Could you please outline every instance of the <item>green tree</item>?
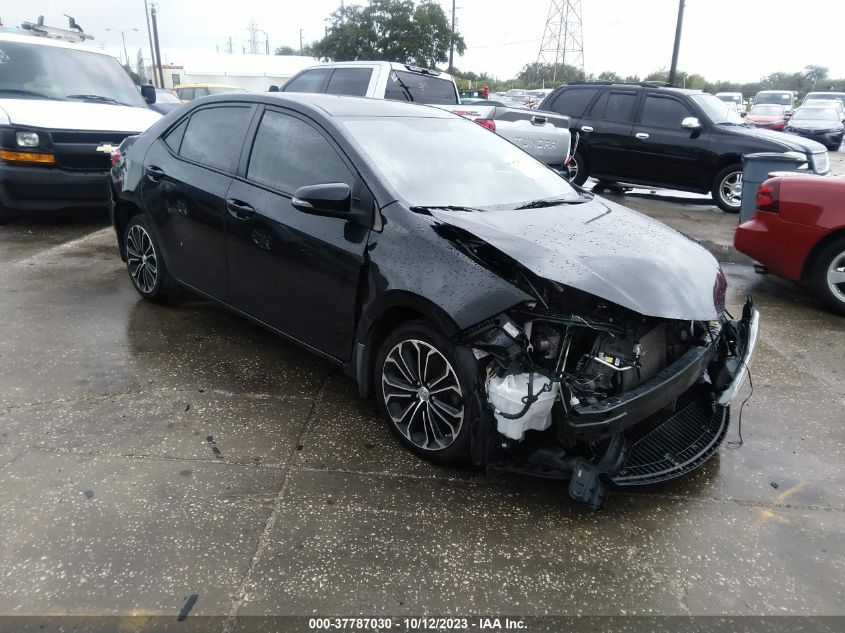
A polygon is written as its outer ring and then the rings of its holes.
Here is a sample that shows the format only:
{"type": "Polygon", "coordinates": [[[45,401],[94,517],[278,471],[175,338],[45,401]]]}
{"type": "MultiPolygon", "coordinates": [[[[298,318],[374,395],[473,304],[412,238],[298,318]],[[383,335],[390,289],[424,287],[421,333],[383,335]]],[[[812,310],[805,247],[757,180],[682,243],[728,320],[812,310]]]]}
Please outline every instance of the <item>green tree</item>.
{"type": "Polygon", "coordinates": [[[543,86],[548,88],[586,79],[582,69],[565,64],[542,64],[535,62],[525,65],[516,78],[513,87],[524,88],[539,87],[543,86]]]}
{"type": "MultiPolygon", "coordinates": [[[[370,0],[366,6],[352,5],[334,12],[329,19],[331,23],[327,35],[309,47],[311,54],[322,59],[335,61],[374,60],[394,61],[432,67],[447,61],[453,35],[449,21],[443,9],[433,0],[423,0],[415,5],[413,0],[370,0]]],[[[463,38],[457,31],[454,35],[455,51],[461,56],[467,47],[463,38]]]]}
{"type": "Polygon", "coordinates": [[[275,49],[275,55],[284,56],[295,55],[299,52],[289,46],[281,46],[275,49]]]}
{"type": "Polygon", "coordinates": [[[124,70],[131,79],[136,85],[141,85],[141,79],[139,75],[135,72],[127,65],[123,65],[124,70]]]}

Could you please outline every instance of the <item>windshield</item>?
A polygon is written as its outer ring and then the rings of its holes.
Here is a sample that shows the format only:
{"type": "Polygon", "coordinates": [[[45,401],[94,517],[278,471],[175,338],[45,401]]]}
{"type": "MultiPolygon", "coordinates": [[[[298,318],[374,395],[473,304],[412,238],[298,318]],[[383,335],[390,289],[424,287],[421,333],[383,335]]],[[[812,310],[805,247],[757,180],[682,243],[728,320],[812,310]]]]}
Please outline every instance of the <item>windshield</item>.
{"type": "Polygon", "coordinates": [[[831,100],[836,99],[845,104],[845,93],[810,93],[805,97],[804,102],[814,101],[819,100],[831,100]]]}
{"type": "Polygon", "coordinates": [[[123,105],[142,107],[147,107],[137,88],[115,58],[104,54],[47,45],[5,41],[0,41],[0,91],[23,91],[51,98],[64,99],[75,94],[77,99],[85,97],[98,97],[103,101],[113,101],[123,105]]]}
{"type": "Polygon", "coordinates": [[[347,118],[340,121],[361,152],[366,155],[382,179],[388,184],[411,206],[455,206],[477,208],[512,208],[540,199],[578,200],[582,197],[557,173],[507,141],[477,124],[461,118],[347,118]]]}
{"type": "Polygon", "coordinates": [[[740,104],[742,101],[741,96],[736,95],[723,94],[725,95],[714,95],[719,99],[724,102],[729,103],[733,103],[740,104]]]}
{"type": "Polygon", "coordinates": [[[431,75],[394,70],[390,72],[388,84],[385,93],[385,98],[427,104],[455,105],[459,103],[454,83],[450,80],[431,75]]]}
{"type": "Polygon", "coordinates": [[[742,124],[744,120],[736,110],[731,108],[724,102],[710,94],[702,93],[688,95],[702,109],[713,124],[731,123],[742,124]]]}
{"type": "Polygon", "coordinates": [[[242,88],[231,86],[209,86],[204,89],[207,91],[207,95],[212,95],[232,93],[246,92],[246,90],[242,88]]]}
{"type": "Polygon", "coordinates": [[[782,106],[774,105],[757,105],[752,107],[749,115],[768,116],[784,116],[784,109],[782,106]]]}
{"type": "Polygon", "coordinates": [[[754,99],[754,104],[779,104],[789,106],[792,102],[792,94],[785,92],[770,92],[768,93],[759,93],[754,99]]]}
{"type": "Polygon", "coordinates": [[[829,108],[799,108],[794,114],[791,121],[805,121],[810,120],[833,121],[838,121],[841,119],[835,109],[829,108]]]}

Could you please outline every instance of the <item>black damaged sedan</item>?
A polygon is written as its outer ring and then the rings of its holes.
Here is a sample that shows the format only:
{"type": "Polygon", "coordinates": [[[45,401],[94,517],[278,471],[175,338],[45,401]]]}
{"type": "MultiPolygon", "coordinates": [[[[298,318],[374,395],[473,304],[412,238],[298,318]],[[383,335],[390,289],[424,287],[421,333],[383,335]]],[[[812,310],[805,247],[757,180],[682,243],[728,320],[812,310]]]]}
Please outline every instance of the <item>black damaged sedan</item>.
{"type": "Polygon", "coordinates": [[[713,257],[698,244],[658,222],[580,190],[512,144],[476,124],[433,107],[349,97],[287,94],[223,95],[194,102],[123,143],[113,157],[109,202],[120,250],[135,288],[144,299],[163,302],[185,287],[219,302],[336,364],[357,382],[362,396],[374,395],[387,424],[405,447],[440,464],[468,462],[487,468],[569,480],[569,495],[596,508],[604,503],[609,483],[624,486],[667,480],[696,468],[715,452],[727,432],[731,403],[747,371],[757,338],[758,314],[749,301],[736,320],[725,312],[725,277],[713,257]]]}

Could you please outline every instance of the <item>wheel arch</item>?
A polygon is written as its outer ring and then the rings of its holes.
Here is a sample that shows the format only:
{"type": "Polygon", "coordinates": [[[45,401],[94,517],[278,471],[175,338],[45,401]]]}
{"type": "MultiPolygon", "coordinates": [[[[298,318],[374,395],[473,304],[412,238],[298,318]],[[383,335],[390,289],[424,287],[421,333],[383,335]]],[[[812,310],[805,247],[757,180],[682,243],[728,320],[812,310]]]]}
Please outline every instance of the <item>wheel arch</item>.
{"type": "Polygon", "coordinates": [[[845,227],[841,227],[824,236],[813,246],[805,259],[803,266],[800,280],[803,282],[809,279],[818,258],[822,251],[831,243],[839,239],[845,239],[845,227]]]}
{"type": "Polygon", "coordinates": [[[720,156],[716,162],[715,168],[710,177],[710,181],[712,184],[719,172],[720,172],[727,167],[736,164],[742,165],[742,158],[741,154],[730,153],[720,156]]]}
{"type": "Polygon", "coordinates": [[[403,323],[419,319],[427,320],[448,338],[453,338],[461,331],[458,325],[443,309],[424,297],[410,292],[397,290],[386,293],[379,306],[371,311],[372,316],[362,321],[359,327],[354,359],[355,365],[354,371],[360,394],[364,398],[372,394],[376,359],[382,342],[390,333],[403,323]]]}
{"type": "Polygon", "coordinates": [[[118,237],[118,243],[120,255],[122,260],[126,260],[125,246],[123,237],[129,222],[131,218],[139,214],[143,213],[143,210],[132,202],[124,200],[117,200],[114,207],[113,224],[118,237]]]}

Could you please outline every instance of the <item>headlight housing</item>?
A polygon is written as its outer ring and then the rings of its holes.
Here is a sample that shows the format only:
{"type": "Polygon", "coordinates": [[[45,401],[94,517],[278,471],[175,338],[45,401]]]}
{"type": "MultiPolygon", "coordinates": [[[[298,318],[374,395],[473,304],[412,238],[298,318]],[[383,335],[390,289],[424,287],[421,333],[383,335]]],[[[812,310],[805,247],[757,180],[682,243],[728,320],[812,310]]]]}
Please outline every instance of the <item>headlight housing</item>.
{"type": "Polygon", "coordinates": [[[38,147],[40,144],[40,138],[37,132],[25,131],[18,131],[16,134],[16,143],[18,147],[25,147],[29,148],[38,147]]]}

